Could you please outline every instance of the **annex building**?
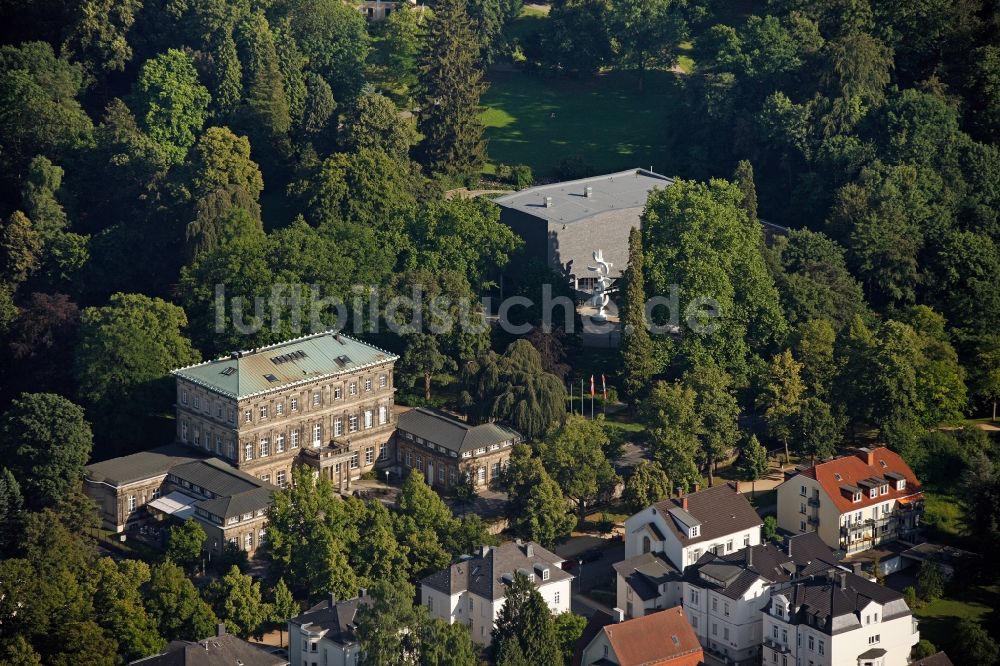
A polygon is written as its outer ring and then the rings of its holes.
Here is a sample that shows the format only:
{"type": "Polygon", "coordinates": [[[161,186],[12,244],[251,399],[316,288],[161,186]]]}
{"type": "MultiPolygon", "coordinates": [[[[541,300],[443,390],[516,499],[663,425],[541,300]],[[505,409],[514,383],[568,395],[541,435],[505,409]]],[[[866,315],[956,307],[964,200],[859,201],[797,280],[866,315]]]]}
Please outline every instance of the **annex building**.
{"type": "Polygon", "coordinates": [[[627,265],[629,233],[633,227],[638,227],[649,195],[654,189],[669,186],[674,182],[671,178],[643,169],[631,169],[626,171],[529,188],[502,196],[494,200],[501,208],[501,221],[513,229],[524,241],[524,246],[511,260],[507,270],[512,274],[529,261],[539,261],[568,278],[575,289],[585,291],[594,287],[596,275],[586,268],[593,263],[593,251],[602,248],[605,260],[613,264],[610,277],[616,278],[627,265]]]}

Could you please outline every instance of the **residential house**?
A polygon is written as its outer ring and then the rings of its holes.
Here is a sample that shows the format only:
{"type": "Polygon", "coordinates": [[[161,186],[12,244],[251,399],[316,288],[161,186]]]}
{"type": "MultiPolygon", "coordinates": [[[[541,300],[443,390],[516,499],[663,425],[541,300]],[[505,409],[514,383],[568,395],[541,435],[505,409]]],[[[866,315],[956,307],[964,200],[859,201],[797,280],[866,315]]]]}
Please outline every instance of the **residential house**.
{"type": "Polygon", "coordinates": [[[449,567],[430,575],[421,581],[421,603],[432,617],[438,617],[451,624],[458,622],[469,626],[472,639],[482,645],[489,645],[495,621],[506,600],[506,589],[517,573],[529,577],[554,614],[570,610],[572,575],[560,568],[564,559],[535,543],[517,540],[496,547],[482,546],[477,555],[464,557],[449,567]]]}
{"type": "Polygon", "coordinates": [[[842,456],[799,471],[777,488],[777,519],[780,528],[792,533],[816,531],[827,545],[851,554],[870,549],[881,544],[898,540],[912,541],[917,537],[923,512],[923,495],[921,487],[912,470],[898,454],[884,447],[874,449],[862,448],[855,454],[842,456]]]}
{"type": "Polygon", "coordinates": [[[130,666],[289,666],[288,659],[268,651],[265,646],[258,647],[227,633],[224,624],[219,624],[215,636],[197,642],[177,640],[170,642],[162,653],[130,662],[130,666]]]}
{"type": "Polygon", "coordinates": [[[770,591],[774,584],[824,571],[838,565],[833,553],[814,533],[790,537],[784,544],[758,544],[730,553],[718,555],[709,551],[681,574],[661,553],[648,553],[615,565],[618,582],[618,604],[626,617],[638,617],[680,604],[684,606],[687,617],[705,650],[734,665],[758,664],[762,635],[760,610],[768,603],[770,591]]]}
{"type": "Polygon", "coordinates": [[[176,379],[177,440],[182,444],[212,454],[265,481],[282,487],[290,481],[292,464],[305,464],[333,481],[340,491],[348,489],[350,482],[377,465],[390,465],[394,397],[393,368],[398,356],[336,332],[322,332],[172,371],[176,379]]]}
{"type": "MultiPolygon", "coordinates": [[[[360,12],[370,21],[382,21],[389,17],[401,4],[401,0],[361,0],[357,5],[360,12]]],[[[402,0],[414,6],[416,5],[416,0],[402,0]]]]}
{"type": "Polygon", "coordinates": [[[332,595],[301,614],[288,620],[289,654],[290,662],[297,666],[357,666],[360,656],[360,647],[356,633],[356,616],[359,609],[372,602],[364,589],[358,598],[339,601],[332,595]]]}
{"type": "Polygon", "coordinates": [[[498,423],[486,423],[473,426],[437,410],[417,408],[398,415],[395,441],[397,462],[401,469],[415,469],[424,475],[428,484],[442,490],[448,490],[466,478],[470,479],[477,490],[485,489],[491,483],[499,479],[509,460],[513,446],[522,440],[520,433],[498,423]]]}
{"type": "Polygon", "coordinates": [[[85,493],[97,503],[103,526],[119,533],[143,523],[191,518],[198,521],[207,534],[206,549],[219,554],[227,543],[246,551],[252,556],[264,540],[267,510],[278,488],[215,458],[202,459],[186,455],[177,447],[172,445],[92,464],[85,468],[84,487],[85,493]]]}
{"type": "Polygon", "coordinates": [[[643,617],[622,621],[604,621],[603,618],[611,619],[601,612],[596,619],[603,624],[585,644],[579,644],[573,665],[586,666],[697,666],[703,663],[704,653],[682,607],[675,607],[652,613],[643,617]]]}
{"type": "Polygon", "coordinates": [[[770,600],[762,611],[764,640],[762,648],[764,666],[904,666],[908,664],[912,648],[920,640],[917,623],[901,594],[853,573],[831,568],[827,573],[776,584],[770,594],[770,600]]]}
{"type": "Polygon", "coordinates": [[[744,495],[739,492],[734,484],[727,483],[701,490],[697,486],[694,492],[658,502],[625,520],[625,560],[649,553],[662,553],[675,569],[681,572],[688,566],[698,561],[705,552],[711,551],[720,555],[733,552],[760,543],[762,520],[744,495]]]}

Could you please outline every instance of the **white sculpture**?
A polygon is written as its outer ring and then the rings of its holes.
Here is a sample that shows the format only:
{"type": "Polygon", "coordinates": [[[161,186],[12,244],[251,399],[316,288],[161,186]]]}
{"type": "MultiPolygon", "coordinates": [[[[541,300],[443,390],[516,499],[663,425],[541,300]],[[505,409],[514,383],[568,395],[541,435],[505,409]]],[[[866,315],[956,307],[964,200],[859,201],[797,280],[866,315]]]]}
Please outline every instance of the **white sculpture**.
{"type": "Polygon", "coordinates": [[[598,266],[588,266],[588,270],[598,273],[597,285],[594,291],[594,295],[589,299],[588,303],[597,307],[598,312],[591,318],[596,321],[603,322],[607,320],[605,310],[610,300],[608,293],[611,281],[609,277],[611,268],[613,264],[604,260],[602,250],[598,249],[593,252],[593,257],[598,266]]]}

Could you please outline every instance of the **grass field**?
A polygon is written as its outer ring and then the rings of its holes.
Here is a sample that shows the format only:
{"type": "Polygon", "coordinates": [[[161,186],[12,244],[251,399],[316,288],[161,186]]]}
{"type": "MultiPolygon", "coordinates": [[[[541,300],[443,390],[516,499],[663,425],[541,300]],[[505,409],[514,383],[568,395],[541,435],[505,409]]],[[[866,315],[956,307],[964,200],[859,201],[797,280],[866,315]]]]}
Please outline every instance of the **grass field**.
{"type": "Polygon", "coordinates": [[[989,614],[1000,605],[1000,585],[970,585],[962,588],[960,598],[953,596],[944,597],[914,609],[914,614],[919,620],[920,637],[928,640],[940,649],[947,650],[953,646],[956,627],[960,621],[967,618],[990,624],[989,614]]]}
{"type": "Polygon", "coordinates": [[[560,162],[568,157],[579,157],[595,174],[634,167],[652,168],[669,175],[680,165],[672,161],[671,148],[675,135],[673,119],[677,112],[677,75],[667,72],[648,72],[644,94],[639,92],[635,76],[630,73],[614,72],[587,79],[554,78],[517,72],[493,72],[489,78],[490,88],[481,99],[491,164],[528,164],[538,177],[550,176],[560,162]]]}

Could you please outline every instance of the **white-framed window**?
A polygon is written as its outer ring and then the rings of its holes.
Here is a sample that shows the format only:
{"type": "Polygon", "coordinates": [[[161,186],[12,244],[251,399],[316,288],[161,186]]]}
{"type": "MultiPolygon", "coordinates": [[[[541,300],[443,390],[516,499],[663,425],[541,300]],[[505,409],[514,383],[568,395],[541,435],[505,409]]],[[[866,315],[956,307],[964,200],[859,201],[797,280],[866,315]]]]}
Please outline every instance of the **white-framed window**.
{"type": "Polygon", "coordinates": [[[726,544],[726,552],[732,552],[733,548],[733,540],[729,539],[726,544]]]}
{"type": "Polygon", "coordinates": [[[312,443],[314,447],[320,447],[322,443],[322,424],[314,424],[312,431],[313,436],[312,443]]]}
{"type": "Polygon", "coordinates": [[[200,398],[196,395],[193,400],[193,406],[196,410],[200,409],[200,398]]]}
{"type": "Polygon", "coordinates": [[[712,611],[717,611],[718,609],[718,600],[715,596],[711,598],[711,603],[712,611]]]}
{"type": "Polygon", "coordinates": [[[868,644],[871,645],[878,644],[880,641],[880,637],[879,633],[869,637],[868,640],[868,644]]]}
{"type": "Polygon", "coordinates": [[[372,389],[372,381],[371,377],[366,377],[364,380],[364,390],[369,393],[372,389]]]}
{"type": "Polygon", "coordinates": [[[188,426],[187,422],[182,422],[181,427],[181,441],[186,443],[188,440],[188,426]]]}
{"type": "Polygon", "coordinates": [[[358,469],[359,465],[359,456],[357,452],[353,452],[351,456],[350,461],[350,469],[358,469]]]}
{"type": "Polygon", "coordinates": [[[222,418],[222,403],[217,401],[216,406],[216,417],[220,419],[222,418]]]}
{"type": "Polygon", "coordinates": [[[340,386],[336,386],[333,390],[335,400],[338,400],[342,398],[342,387],[340,386]]]}
{"type": "Polygon", "coordinates": [[[348,431],[351,433],[357,432],[358,428],[358,418],[357,414],[352,414],[348,416],[348,431]]]}
{"type": "Polygon", "coordinates": [[[276,485],[281,488],[284,488],[286,484],[286,472],[283,470],[276,472],[276,485]]]}
{"type": "Polygon", "coordinates": [[[477,483],[484,483],[486,479],[486,470],[485,466],[480,466],[477,470],[477,483]]]}
{"type": "Polygon", "coordinates": [[[333,420],[334,432],[334,436],[341,436],[343,433],[343,421],[342,417],[335,417],[333,420]]]}
{"type": "Polygon", "coordinates": [[[312,393],[312,402],[313,406],[317,406],[321,404],[321,393],[317,391],[312,393]]]}
{"type": "Polygon", "coordinates": [[[808,648],[810,651],[814,651],[815,647],[815,640],[814,636],[810,635],[807,639],[808,648]]]}
{"type": "Polygon", "coordinates": [[[378,458],[381,462],[387,460],[387,452],[388,454],[386,443],[379,444],[379,454],[378,458]]]}
{"type": "Polygon", "coordinates": [[[364,427],[367,429],[372,427],[374,423],[373,420],[373,414],[372,410],[368,409],[364,411],[364,427]]]}
{"type": "Polygon", "coordinates": [[[501,474],[502,467],[500,462],[493,462],[492,466],[490,478],[493,479],[498,479],[501,474]]]}
{"type": "Polygon", "coordinates": [[[370,465],[374,463],[374,447],[370,446],[365,448],[365,464],[370,465]]]}
{"type": "Polygon", "coordinates": [[[554,603],[558,605],[560,602],[561,598],[560,591],[556,590],[554,594],[554,603]]]}
{"type": "Polygon", "coordinates": [[[133,512],[136,508],[136,498],[134,495],[130,495],[127,501],[128,511],[133,512]]]}
{"type": "Polygon", "coordinates": [[[800,486],[800,496],[804,496],[803,497],[807,496],[807,489],[805,485],[801,485],[803,486],[800,486]]]}
{"type": "Polygon", "coordinates": [[[406,450],[404,456],[404,461],[406,466],[408,467],[412,467],[411,460],[411,454],[409,450],[406,450]]]}
{"type": "Polygon", "coordinates": [[[252,420],[252,410],[248,409],[244,411],[244,422],[249,424],[252,420]]]}
{"type": "Polygon", "coordinates": [[[160,488],[154,488],[151,493],[151,500],[155,500],[155,499],[159,498],[161,493],[160,488]]]}
{"type": "Polygon", "coordinates": [[[268,438],[265,437],[260,439],[259,444],[260,457],[267,457],[270,453],[270,443],[268,438]]]}
{"type": "Polygon", "coordinates": [[[283,415],[284,409],[284,403],[282,402],[277,402],[275,405],[275,411],[276,415],[283,415]]]}
{"type": "Polygon", "coordinates": [[[215,452],[221,455],[222,451],[222,439],[221,435],[217,434],[215,438],[215,452]]]}
{"type": "Polygon", "coordinates": [[[181,400],[182,404],[187,405],[188,403],[188,394],[186,390],[182,390],[181,393],[181,400]]]}
{"type": "Polygon", "coordinates": [[[730,607],[728,602],[724,602],[724,615],[728,617],[730,614],[730,607]]]}
{"type": "Polygon", "coordinates": [[[693,525],[690,530],[691,534],[691,537],[698,537],[700,534],[700,526],[698,525],[693,525]]]}
{"type": "Polygon", "coordinates": [[[291,431],[290,436],[290,448],[295,449],[299,447],[299,430],[300,429],[296,428],[291,431]]]}
{"type": "Polygon", "coordinates": [[[743,546],[747,548],[750,544],[750,535],[746,533],[743,537],[743,546]]]}
{"type": "Polygon", "coordinates": [[[298,397],[291,397],[289,401],[290,405],[290,410],[294,412],[298,410],[298,397]]]}
{"type": "Polygon", "coordinates": [[[699,592],[695,589],[690,590],[689,598],[691,603],[697,605],[699,602],[699,592]]]}
{"type": "Polygon", "coordinates": [[[824,641],[819,639],[818,644],[818,653],[822,656],[825,652],[825,648],[824,641]]]}
{"type": "Polygon", "coordinates": [[[349,382],[349,396],[356,396],[358,393],[358,386],[356,381],[349,382]]]}
{"type": "Polygon", "coordinates": [[[383,388],[387,387],[387,375],[383,374],[379,376],[379,388],[383,388]]]}
{"type": "Polygon", "coordinates": [[[244,450],[244,460],[251,460],[253,457],[253,445],[250,443],[246,443],[244,450]]]}
{"type": "Polygon", "coordinates": [[[386,424],[388,421],[388,405],[380,405],[379,408],[379,424],[382,425],[386,424]]]}
{"type": "Polygon", "coordinates": [[[245,540],[244,538],[245,548],[246,551],[252,550],[253,546],[253,532],[245,534],[245,540]]]}
{"type": "Polygon", "coordinates": [[[275,447],[276,453],[281,453],[285,451],[285,437],[284,433],[278,433],[275,438],[275,447]]]}

